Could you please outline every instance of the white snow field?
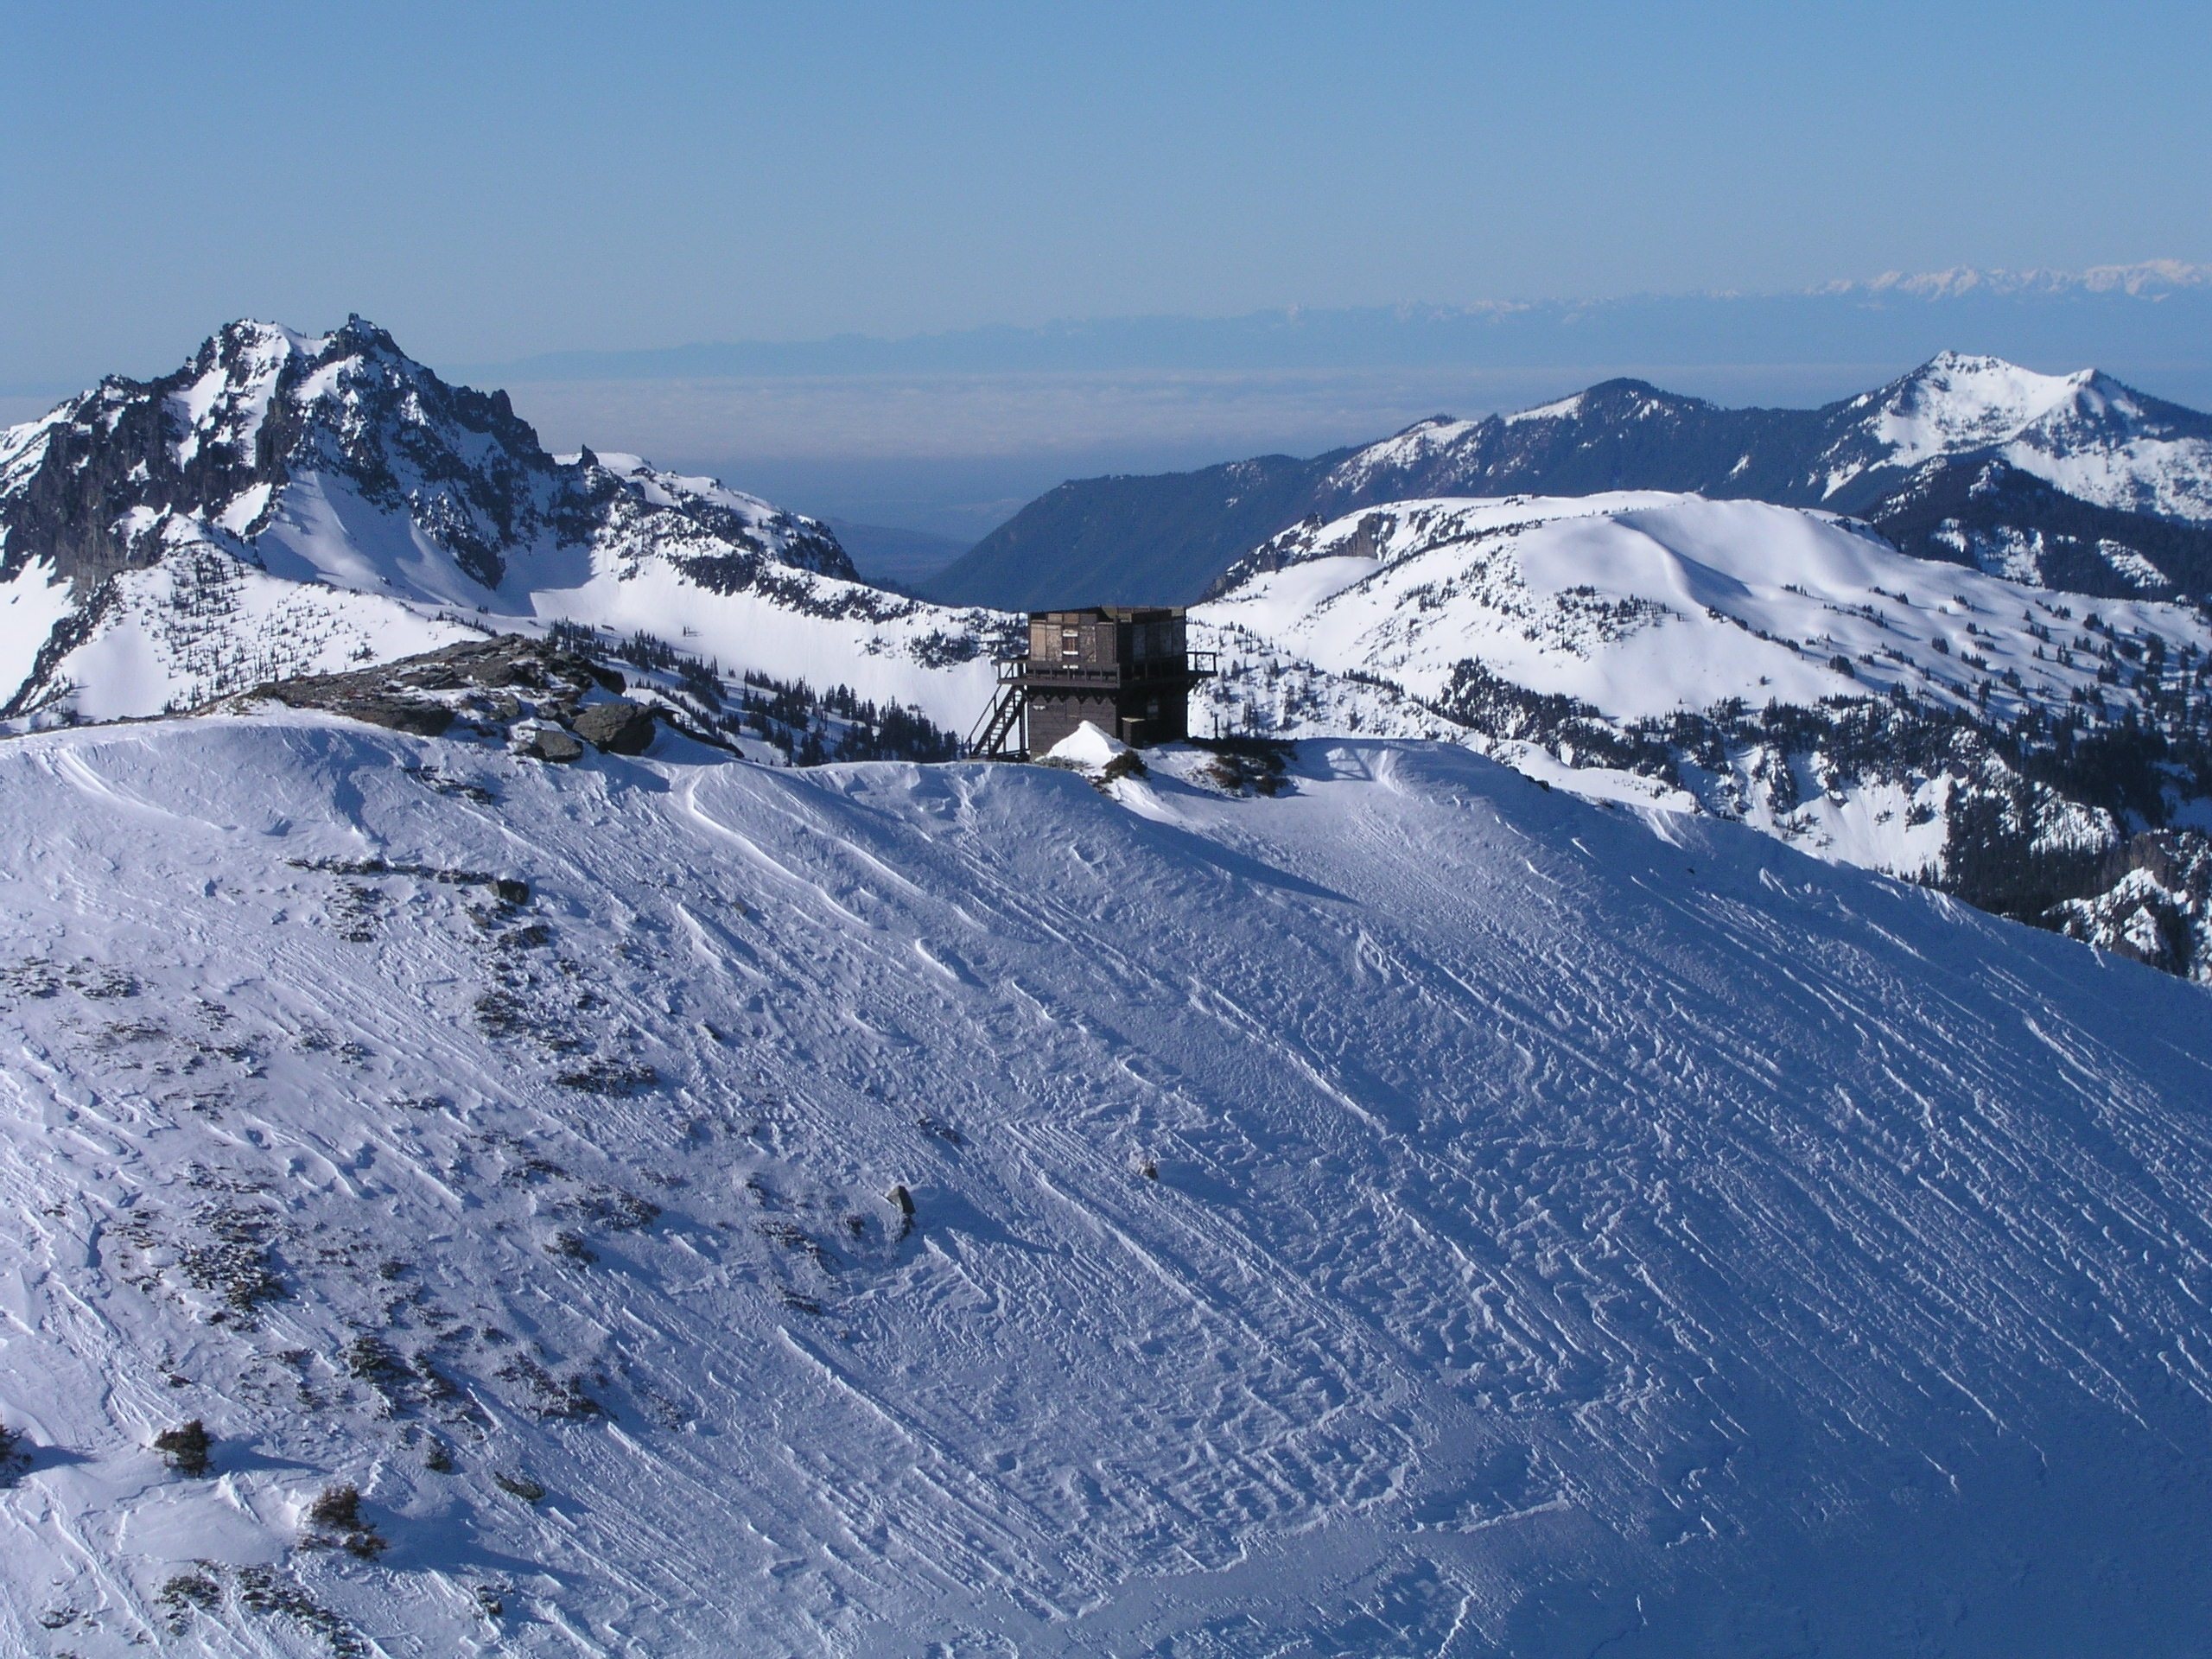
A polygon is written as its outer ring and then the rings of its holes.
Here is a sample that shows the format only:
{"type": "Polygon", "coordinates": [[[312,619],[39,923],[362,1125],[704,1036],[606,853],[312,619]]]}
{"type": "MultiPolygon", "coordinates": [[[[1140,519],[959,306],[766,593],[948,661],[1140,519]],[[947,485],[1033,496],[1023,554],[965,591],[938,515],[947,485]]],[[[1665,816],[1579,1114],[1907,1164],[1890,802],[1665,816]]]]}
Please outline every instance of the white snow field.
{"type": "Polygon", "coordinates": [[[1912,374],[1852,401],[1845,414],[1866,412],[1824,457],[1826,493],[1833,495],[1871,466],[1913,467],[1939,458],[1986,449],[2079,499],[2111,507],[2201,522],[2212,518],[2212,446],[2201,431],[2176,431],[2165,417],[2187,415],[2167,405],[2154,413],[2128,388],[2093,368],[2063,375],[2038,374],[1995,357],[1946,351],[1912,374]]]}
{"type": "MultiPolygon", "coordinates": [[[[2172,690],[2160,673],[2120,675],[2120,661],[2171,664],[2183,678],[2212,651],[2212,629],[2190,607],[2147,601],[2113,601],[2037,588],[1901,554],[1862,524],[1815,511],[1640,491],[1584,497],[1446,499],[1394,503],[1282,532],[1239,565],[1236,587],[1192,612],[1199,644],[1220,651],[1224,673],[1198,694],[1192,729],[1264,730],[1300,737],[1344,732],[1460,739],[1531,775],[1597,798],[1730,816],[1824,857],[1910,877],[1941,865],[1949,829],[1951,779],[1942,766],[1906,766],[1870,781],[1811,758],[1786,789],[1773,783],[1792,763],[1764,745],[1745,746],[1683,788],[1502,734],[1476,734],[1441,716],[1466,664],[1541,696],[1568,697],[1615,724],[1777,703],[1815,711],[1832,700],[1894,696],[2008,722],[2024,711],[2116,722],[2151,714],[2153,697],[2172,690]]],[[[2069,845],[2117,836],[2110,820],[2084,809],[2061,823],[2069,845]]]]}
{"type": "Polygon", "coordinates": [[[2192,986],[1707,820],[1589,805],[1448,744],[1340,739],[1299,745],[1274,798],[1220,791],[1205,754],[1169,751],[1103,791],[1074,770],[977,764],[784,769],[594,755],[569,769],[300,713],[54,731],[0,747],[0,1654],[338,1654],[1483,1656],[2191,1654],[2212,1649],[2212,1005],[2192,986]],[[150,1443],[195,1418],[213,1439],[205,1474],[177,1472],[150,1443]]]}
{"type": "MultiPolygon", "coordinates": [[[[2212,632],[2188,606],[2071,595],[1901,554],[1866,527],[1812,511],[1649,491],[1587,496],[1433,499],[1394,503],[1283,532],[1245,561],[1238,585],[1194,613],[1209,626],[1251,633],[1330,672],[1379,675],[1423,697],[1440,694],[1458,664],[1471,657],[1518,686],[1577,698],[1619,720],[1704,709],[1730,698],[1817,707],[1824,697],[1875,696],[1894,686],[1938,706],[1971,707],[1983,682],[1998,712],[2067,707],[2075,693],[2099,688],[2094,642],[2079,643],[2084,618],[2099,615],[2122,635],[2212,650],[2212,632]]],[[[2137,699],[2116,686],[2098,693],[2122,707],[2137,699]]]]}

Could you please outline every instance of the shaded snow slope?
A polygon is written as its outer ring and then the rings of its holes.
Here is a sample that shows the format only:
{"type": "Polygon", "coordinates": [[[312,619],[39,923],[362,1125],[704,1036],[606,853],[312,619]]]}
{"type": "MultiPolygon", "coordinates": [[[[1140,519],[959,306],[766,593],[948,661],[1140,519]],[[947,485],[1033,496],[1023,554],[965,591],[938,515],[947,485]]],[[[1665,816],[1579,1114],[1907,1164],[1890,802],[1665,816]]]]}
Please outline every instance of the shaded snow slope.
{"type": "Polygon", "coordinates": [[[1276,798],[1224,798],[1154,771],[1100,790],[1055,768],[874,766],[796,772],[594,758],[552,770],[473,747],[285,715],[49,733],[0,747],[0,1181],[12,1228],[0,1275],[0,1420],[19,1441],[0,1492],[0,1646],[12,1651],[394,1652],[1440,1654],[2185,1651],[2212,1611],[2208,1560],[2212,1028],[2194,988],[1708,823],[1592,809],[1449,746],[1350,741],[1300,746],[1276,798]],[[149,1442],[194,1417],[214,1436],[205,1478],[167,1471],[149,1442]]]}
{"type": "Polygon", "coordinates": [[[934,720],[963,726],[991,684],[976,643],[989,620],[936,609],[864,586],[827,527],[710,480],[658,471],[634,455],[549,455],[502,394],[448,385],[358,317],[327,336],[244,321],[219,331],[182,369],[152,383],[112,378],[35,422],[0,435],[0,574],[11,610],[0,629],[0,715],[101,718],[188,707],[260,680],[388,658],[467,636],[557,619],[659,636],[723,665],[923,707],[934,720]]]}

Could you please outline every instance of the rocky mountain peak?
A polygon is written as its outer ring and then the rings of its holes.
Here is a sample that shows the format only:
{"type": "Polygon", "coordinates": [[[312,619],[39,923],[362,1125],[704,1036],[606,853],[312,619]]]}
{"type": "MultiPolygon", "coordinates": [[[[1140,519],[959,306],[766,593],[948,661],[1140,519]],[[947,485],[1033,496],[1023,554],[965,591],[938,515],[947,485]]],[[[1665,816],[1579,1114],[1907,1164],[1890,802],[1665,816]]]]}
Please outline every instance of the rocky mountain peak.
{"type": "Polygon", "coordinates": [[[559,618],[610,638],[697,640],[693,655],[796,685],[821,667],[793,632],[821,639],[849,701],[904,709],[925,696],[939,715],[964,712],[976,645],[964,621],[865,586],[827,526],[704,476],[683,476],[608,448],[554,456],[504,393],[452,384],[407,354],[386,330],[358,315],[319,334],[246,318],[216,329],[173,372],[149,380],[113,376],[29,423],[0,432],[0,721],[100,720],[191,706],[264,681],[343,670],[449,645],[483,626],[531,630],[559,618]]]}
{"type": "Polygon", "coordinates": [[[175,372],[147,383],[116,377],[0,440],[0,579],[41,562],[82,591],[119,571],[153,566],[181,536],[263,564],[269,537],[299,555],[325,580],[390,586],[399,574],[382,563],[326,558],[332,518],[377,515],[405,531],[382,543],[430,549],[432,597],[467,603],[508,583],[517,557],[530,563],[613,538],[629,558],[667,543],[691,556],[779,564],[853,580],[851,564],[826,528],[703,479],[676,479],[633,459],[611,471],[588,454],[563,464],[550,454],[505,394],[451,385],[406,354],[386,330],[358,315],[321,336],[252,319],[220,327],[175,372]]]}
{"type": "MultiPolygon", "coordinates": [[[[2212,523],[2212,418],[2142,394],[2094,367],[2059,375],[2036,372],[1994,356],[1948,351],[1884,387],[1836,406],[1808,480],[1824,504],[1857,512],[1899,489],[1928,495],[1927,471],[1959,467],[1978,474],[1993,456],[2058,488],[2088,511],[2099,510],[2185,523],[2212,523]]],[[[2166,582],[2195,581],[2150,546],[2171,538],[2153,524],[2117,537],[2164,570],[2166,582]]],[[[1975,527],[1961,524],[1953,543],[1974,535],[1975,527]]]]}

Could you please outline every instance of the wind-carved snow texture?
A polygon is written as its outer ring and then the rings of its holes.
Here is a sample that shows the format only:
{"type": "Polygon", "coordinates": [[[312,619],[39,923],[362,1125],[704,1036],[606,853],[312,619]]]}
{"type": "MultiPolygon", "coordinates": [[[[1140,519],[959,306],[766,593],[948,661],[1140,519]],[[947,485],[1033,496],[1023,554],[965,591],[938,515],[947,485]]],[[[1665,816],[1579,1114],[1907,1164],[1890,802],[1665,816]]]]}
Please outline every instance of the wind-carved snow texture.
{"type": "Polygon", "coordinates": [[[745,1653],[1606,1654],[2187,1651],[2207,1621],[2212,1037],[2198,989],[1708,821],[1590,806],[1447,744],[1313,741],[1274,756],[1270,795],[1222,791],[1219,758],[1171,751],[1105,787],[1052,767],[872,765],[802,772],[588,757],[564,769],[300,712],[46,733],[0,748],[0,1195],[13,1224],[0,1272],[1,1642],[10,1651],[745,1653]]]}
{"type": "Polygon", "coordinates": [[[358,317],[323,337],[247,321],[226,327],[176,372],[147,384],[116,378],[0,439],[0,716],[37,722],[140,715],[191,707],[274,677],[340,670],[554,620],[692,642],[695,655],[785,681],[811,679],[832,662],[856,696],[919,704],[942,724],[963,726],[991,683],[977,641],[992,637],[991,618],[933,607],[863,585],[827,527],[704,478],[679,477],[626,454],[549,456],[501,393],[448,385],[358,317]]]}

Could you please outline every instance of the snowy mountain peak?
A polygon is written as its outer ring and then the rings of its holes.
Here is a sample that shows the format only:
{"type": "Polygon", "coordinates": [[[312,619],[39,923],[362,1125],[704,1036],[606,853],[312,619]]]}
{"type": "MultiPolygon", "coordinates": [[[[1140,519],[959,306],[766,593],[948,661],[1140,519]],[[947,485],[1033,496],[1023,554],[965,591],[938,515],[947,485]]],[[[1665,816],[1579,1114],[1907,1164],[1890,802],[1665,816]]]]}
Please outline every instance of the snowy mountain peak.
{"type": "Polygon", "coordinates": [[[2094,371],[2063,376],[2037,373],[1995,357],[1947,352],[1872,396],[1879,435],[1891,448],[1893,464],[1911,466],[1937,455],[2000,443],[2076,398],[2095,376],[2094,371]]]}
{"type": "Polygon", "coordinates": [[[1270,455],[1180,475],[1071,481],[1040,498],[965,556],[932,585],[938,594],[1014,607],[1051,603],[1074,588],[1128,600],[1220,593],[1224,572],[1269,537],[1299,523],[1403,499],[1656,489],[1826,509],[1866,518],[1916,556],[2007,572],[2035,583],[2107,596],[2212,593],[2212,419],[2138,392],[2099,372],[2045,375],[1988,356],[1952,350],[1878,389],[1815,409],[1728,408],[1621,378],[1516,412],[1467,421],[1433,416],[1379,442],[1304,460],[1270,455]],[[2011,485],[1999,495],[1972,490],[1992,461],[2002,461],[2011,485]]]}
{"type": "Polygon", "coordinates": [[[1575,397],[1548,407],[1579,418],[1597,418],[1611,416],[1644,417],[1662,412],[1704,410],[1713,407],[1703,400],[1669,392],[1648,382],[1633,378],[1621,377],[1599,383],[1575,397]]]}
{"type": "Polygon", "coordinates": [[[511,557],[579,548],[620,520],[671,514],[698,523],[667,528],[733,537],[744,550],[775,562],[851,580],[851,566],[826,529],[703,480],[670,480],[639,463],[614,476],[550,457],[503,393],[451,385],[404,353],[385,329],[355,315],[332,334],[315,335],[249,319],[218,329],[180,370],[149,383],[113,378],[0,442],[0,576],[12,577],[42,559],[57,576],[81,584],[158,562],[181,518],[209,539],[263,562],[279,550],[296,554],[322,579],[346,586],[388,587],[403,579],[446,602],[474,603],[509,582],[511,557]],[[406,523],[402,538],[365,561],[354,536],[340,557],[327,556],[333,524],[363,512],[406,523]]]}
{"type": "Polygon", "coordinates": [[[1858,512],[1919,471],[1998,459],[2094,506],[2183,521],[2212,522],[2212,418],[2145,396],[2094,368],[2060,375],[2037,372],[1993,356],[1947,351],[1890,385],[1840,405],[1824,448],[1804,481],[1821,501],[1858,512]]]}
{"type": "Polygon", "coordinates": [[[555,458],[503,393],[448,384],[358,315],[326,334],[247,319],[219,328],[177,370],[149,382],[114,377],[0,439],[0,718],[137,715],[194,703],[259,682],[432,649],[487,626],[541,626],[553,619],[701,641],[702,659],[907,706],[922,697],[936,719],[965,720],[978,630],[966,620],[865,587],[827,527],[707,477],[678,475],[612,449],[555,458]]]}

